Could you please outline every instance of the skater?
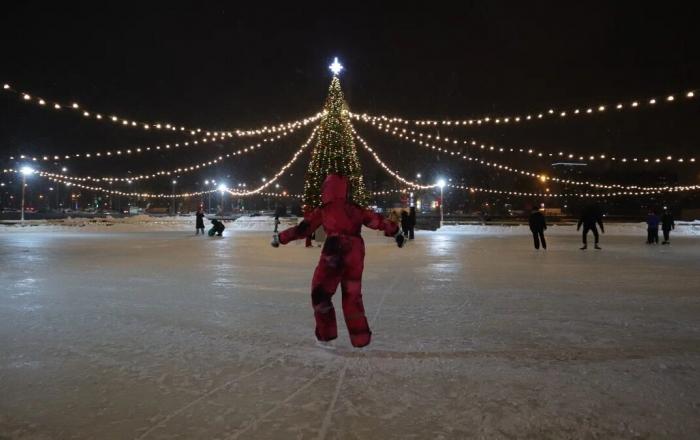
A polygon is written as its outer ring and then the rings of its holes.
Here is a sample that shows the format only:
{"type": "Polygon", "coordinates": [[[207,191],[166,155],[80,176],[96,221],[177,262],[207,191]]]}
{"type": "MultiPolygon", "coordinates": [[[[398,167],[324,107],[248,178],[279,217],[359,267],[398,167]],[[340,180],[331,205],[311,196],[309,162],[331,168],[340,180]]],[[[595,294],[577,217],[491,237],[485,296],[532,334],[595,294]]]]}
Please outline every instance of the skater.
{"type": "Polygon", "coordinates": [[[212,219],[211,222],[213,226],[212,227],[209,232],[209,236],[222,236],[222,234],[225,229],[225,228],[224,224],[220,221],[216,219],[212,219]]]}
{"type": "Polygon", "coordinates": [[[400,220],[402,232],[405,238],[409,236],[410,224],[409,214],[405,211],[402,211],[401,214],[401,220],[400,220]]]}
{"type": "Polygon", "coordinates": [[[414,237],[414,233],[416,222],[416,208],[413,206],[409,208],[409,232],[408,239],[413,241],[414,237]]]}
{"type": "Polygon", "coordinates": [[[532,210],[532,212],[529,217],[529,226],[533,236],[535,249],[539,250],[541,241],[543,250],[547,248],[545,239],[543,231],[547,229],[545,217],[544,216],[537,205],[535,205],[532,210]]]}
{"type": "Polygon", "coordinates": [[[647,237],[647,244],[658,244],[658,229],[660,221],[659,217],[655,211],[651,210],[647,217],[647,227],[648,225],[647,232],[648,232],[647,237]]]}
{"type": "Polygon", "coordinates": [[[340,283],[342,291],[342,308],[352,345],[356,347],[364,347],[370,343],[371,334],[362,301],[361,286],[365,248],[360,232],[363,225],[373,229],[384,231],[385,236],[394,237],[399,247],[403,246],[404,239],[399,230],[398,225],[385,219],[379,214],[352,203],[346,198],[350,191],[348,178],[337,174],[329,174],[322,185],[322,205],[314,210],[298,225],[273,236],[272,247],[306,237],[321,224],[327,235],[320,259],[313,276],[311,297],[316,323],[315,335],[320,344],[337,338],[337,332],[335,312],[331,299],[340,283]]]}
{"type": "Polygon", "coordinates": [[[197,210],[196,215],[196,235],[199,235],[200,231],[203,236],[205,234],[204,229],[205,229],[204,224],[204,218],[205,216],[201,207],[197,210]]]}
{"type": "Polygon", "coordinates": [[[670,231],[675,229],[675,224],[674,219],[672,215],[669,210],[665,209],[661,217],[661,221],[664,240],[662,243],[664,246],[670,244],[670,231]]]}
{"type": "Polygon", "coordinates": [[[583,224],[583,232],[582,234],[583,246],[579,249],[583,250],[587,249],[587,237],[588,231],[592,231],[595,239],[594,248],[600,250],[599,241],[599,235],[595,224],[600,225],[601,233],[604,233],[604,228],[602,220],[602,215],[598,206],[596,205],[590,205],[584,209],[577,225],[577,232],[583,224]]]}

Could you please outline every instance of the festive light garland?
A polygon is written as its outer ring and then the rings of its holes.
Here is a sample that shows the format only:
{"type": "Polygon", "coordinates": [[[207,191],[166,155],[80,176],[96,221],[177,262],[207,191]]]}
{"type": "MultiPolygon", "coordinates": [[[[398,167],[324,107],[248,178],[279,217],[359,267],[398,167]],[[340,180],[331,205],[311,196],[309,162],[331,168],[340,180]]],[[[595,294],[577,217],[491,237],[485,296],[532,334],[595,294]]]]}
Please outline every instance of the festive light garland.
{"type": "MultiPolygon", "coordinates": [[[[190,128],[172,123],[152,122],[146,122],[126,119],[107,112],[99,112],[89,111],[77,102],[66,104],[54,100],[50,101],[28,92],[24,92],[14,89],[9,83],[4,83],[2,88],[3,92],[12,93],[20,97],[23,102],[35,104],[40,107],[59,111],[68,110],[81,115],[88,119],[112,123],[121,127],[136,128],[147,130],[189,132],[192,136],[207,130],[199,128],[190,128]]],[[[306,121],[313,122],[320,119],[321,113],[298,120],[255,129],[213,130],[207,131],[207,136],[217,135],[222,136],[224,135],[246,137],[278,132],[296,125],[302,124],[306,121]]]]}
{"type": "MultiPolygon", "coordinates": [[[[124,157],[150,152],[158,152],[197,146],[211,142],[215,142],[229,140],[234,136],[230,134],[222,134],[215,135],[211,133],[206,134],[211,137],[205,137],[192,141],[188,141],[159,145],[108,150],[86,153],[78,153],[58,155],[44,155],[40,157],[23,155],[9,157],[10,160],[30,160],[34,162],[45,161],[56,161],[74,159],[102,159],[124,157]]],[[[265,143],[271,143],[289,135],[313,122],[310,118],[303,122],[293,125],[289,128],[282,130],[276,131],[276,135],[265,138],[256,144],[246,148],[250,151],[259,148],[265,143]]],[[[244,150],[238,150],[238,153],[248,152],[244,150]]]]}
{"type": "Polygon", "coordinates": [[[257,194],[261,192],[276,181],[285,174],[288,169],[292,166],[316,136],[319,126],[316,126],[309,137],[294,154],[290,160],[284,165],[280,169],[271,179],[266,179],[265,183],[253,190],[247,191],[237,191],[236,194],[241,195],[250,195],[257,194]]]}
{"type": "Polygon", "coordinates": [[[577,107],[556,109],[552,107],[544,111],[528,113],[510,116],[487,116],[457,120],[406,119],[399,117],[388,117],[384,115],[376,116],[366,114],[362,116],[394,123],[411,124],[423,126],[472,126],[476,127],[490,124],[503,125],[516,125],[520,123],[545,119],[551,119],[555,118],[562,119],[573,117],[607,113],[615,111],[632,110],[640,108],[655,108],[662,102],[674,103],[695,98],[696,90],[691,90],[686,92],[667,95],[662,98],[653,97],[623,102],[610,103],[577,107]]]}
{"type": "Polygon", "coordinates": [[[531,157],[571,159],[584,161],[607,160],[622,163],[650,163],[655,164],[672,162],[683,163],[697,163],[694,157],[687,158],[668,155],[664,158],[636,158],[618,157],[610,154],[582,155],[576,155],[572,153],[565,153],[561,151],[557,153],[549,153],[538,151],[532,148],[511,148],[492,146],[488,146],[473,139],[467,140],[462,140],[443,136],[427,134],[404,128],[400,128],[386,122],[382,123],[370,118],[366,118],[359,115],[354,115],[355,119],[371,125],[378,130],[389,134],[395,137],[407,140],[411,142],[420,144],[427,139],[440,142],[449,145],[465,145],[478,148],[482,150],[501,153],[514,153],[525,154],[531,157]]]}
{"type": "MultiPolygon", "coordinates": [[[[93,177],[89,176],[85,177],[45,172],[48,175],[74,181],[111,182],[126,182],[130,183],[135,181],[146,180],[164,176],[171,176],[174,174],[182,174],[213,166],[230,158],[248,153],[256,150],[262,147],[262,143],[257,143],[230,153],[218,156],[217,158],[198,164],[175,168],[171,170],[160,170],[154,173],[142,175],[126,177],[93,177]]],[[[279,135],[275,138],[265,139],[269,142],[273,142],[293,132],[289,131],[284,135],[279,135]]]]}
{"type": "Polygon", "coordinates": [[[360,143],[373,157],[376,163],[380,165],[383,169],[393,177],[403,183],[413,188],[426,189],[434,188],[438,186],[437,184],[427,185],[422,185],[418,183],[408,180],[400,176],[398,172],[393,170],[385,164],[377,154],[359,134],[358,135],[353,126],[352,131],[356,138],[360,143]]]}
{"type": "MultiPolygon", "coordinates": [[[[110,189],[98,186],[85,185],[56,177],[51,176],[47,173],[40,171],[36,171],[33,173],[51,181],[64,184],[69,187],[74,187],[87,190],[96,191],[117,195],[130,197],[153,198],[183,198],[204,195],[219,192],[222,190],[216,189],[194,192],[180,193],[176,194],[156,193],[128,192],[110,189]]],[[[235,196],[241,197],[255,195],[278,197],[287,197],[300,198],[301,194],[288,194],[286,191],[281,193],[273,192],[263,192],[259,191],[255,192],[246,192],[234,191],[226,189],[225,192],[235,196]]],[[[20,173],[20,170],[12,169],[2,169],[3,173],[20,173]]]]}
{"type": "MultiPolygon", "coordinates": [[[[623,191],[603,193],[542,193],[522,192],[485,188],[449,184],[445,186],[452,189],[463,190],[473,193],[477,192],[512,196],[546,198],[565,198],[569,197],[586,198],[604,198],[611,197],[634,196],[659,194],[665,192],[660,190],[654,191],[623,191]]],[[[377,191],[370,193],[374,196],[408,192],[407,189],[392,189],[394,190],[377,191]]],[[[680,192],[680,189],[671,188],[666,192],[680,192]]]]}
{"type": "MultiPolygon", "coordinates": [[[[482,165],[533,178],[542,182],[553,181],[559,183],[589,186],[600,189],[618,189],[628,191],[691,191],[698,190],[700,186],[697,185],[653,187],[642,187],[635,185],[615,185],[598,184],[587,181],[584,182],[547,176],[542,174],[517,169],[494,162],[486,161],[482,159],[471,157],[458,152],[443,150],[442,151],[453,156],[482,165]]],[[[412,187],[425,189],[437,187],[437,184],[429,185],[421,185],[411,181],[402,178],[382,161],[377,154],[367,143],[364,139],[359,136],[353,128],[353,132],[362,145],[371,153],[375,160],[383,169],[403,183],[412,187]]],[[[436,150],[439,148],[428,144],[427,147],[436,150]]]]}

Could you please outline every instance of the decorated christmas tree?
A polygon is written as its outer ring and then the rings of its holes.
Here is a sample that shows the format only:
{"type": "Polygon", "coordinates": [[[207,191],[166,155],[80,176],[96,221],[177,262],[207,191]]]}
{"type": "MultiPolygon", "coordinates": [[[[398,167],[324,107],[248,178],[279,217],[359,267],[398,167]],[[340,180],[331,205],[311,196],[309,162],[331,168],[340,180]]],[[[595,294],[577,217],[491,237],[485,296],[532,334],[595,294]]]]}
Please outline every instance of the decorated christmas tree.
{"type": "Polygon", "coordinates": [[[339,79],[336,74],[332,80],[324,107],[324,114],[321,119],[311,160],[305,177],[304,188],[304,207],[309,208],[314,208],[321,205],[321,188],[325,177],[329,174],[336,173],[348,177],[351,187],[350,201],[362,206],[366,206],[368,197],[363,180],[362,171],[354,141],[349,118],[349,112],[342,93],[339,79]]]}

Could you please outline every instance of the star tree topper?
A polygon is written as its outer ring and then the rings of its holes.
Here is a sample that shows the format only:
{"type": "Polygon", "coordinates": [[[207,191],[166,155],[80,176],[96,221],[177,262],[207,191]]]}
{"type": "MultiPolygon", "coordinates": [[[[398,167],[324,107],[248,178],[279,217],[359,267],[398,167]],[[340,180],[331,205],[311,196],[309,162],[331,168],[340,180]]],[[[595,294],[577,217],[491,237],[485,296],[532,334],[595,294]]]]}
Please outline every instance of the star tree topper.
{"type": "Polygon", "coordinates": [[[333,62],[329,67],[329,69],[333,72],[334,76],[337,76],[343,68],[343,67],[339,62],[337,57],[335,57],[333,62]]]}

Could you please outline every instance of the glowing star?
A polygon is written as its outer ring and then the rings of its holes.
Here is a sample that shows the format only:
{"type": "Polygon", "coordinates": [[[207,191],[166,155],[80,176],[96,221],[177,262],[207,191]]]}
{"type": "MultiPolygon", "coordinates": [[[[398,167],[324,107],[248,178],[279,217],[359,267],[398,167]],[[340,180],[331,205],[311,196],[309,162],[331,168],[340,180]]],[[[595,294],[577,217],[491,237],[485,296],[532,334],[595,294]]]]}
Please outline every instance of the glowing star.
{"type": "Polygon", "coordinates": [[[338,75],[343,68],[343,67],[339,62],[337,56],[336,58],[335,56],[334,61],[329,67],[329,68],[333,73],[334,75],[338,75]]]}

